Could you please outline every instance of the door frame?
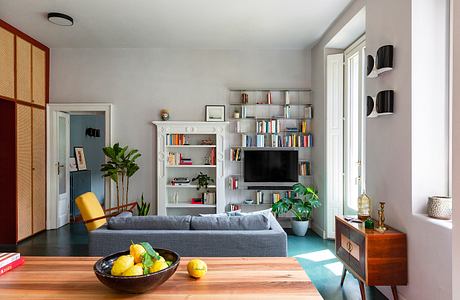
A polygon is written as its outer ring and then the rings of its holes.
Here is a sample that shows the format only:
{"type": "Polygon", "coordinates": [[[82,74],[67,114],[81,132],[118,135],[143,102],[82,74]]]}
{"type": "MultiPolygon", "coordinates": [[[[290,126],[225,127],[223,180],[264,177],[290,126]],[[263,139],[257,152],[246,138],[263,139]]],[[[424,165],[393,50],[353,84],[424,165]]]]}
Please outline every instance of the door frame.
{"type": "MultiPolygon", "coordinates": [[[[46,147],[47,151],[46,162],[46,172],[47,186],[46,190],[47,194],[46,199],[46,226],[47,230],[56,228],[57,221],[56,206],[55,202],[57,198],[56,173],[53,173],[54,168],[52,159],[56,156],[56,148],[52,146],[55,145],[57,138],[57,125],[52,121],[57,112],[65,112],[69,113],[74,112],[88,113],[95,112],[103,112],[105,116],[105,146],[110,146],[112,143],[112,125],[113,105],[110,103],[48,103],[46,107],[46,128],[47,136],[46,147]]],[[[105,208],[111,208],[111,200],[112,183],[110,179],[106,178],[104,187],[105,199],[105,208]]]]}

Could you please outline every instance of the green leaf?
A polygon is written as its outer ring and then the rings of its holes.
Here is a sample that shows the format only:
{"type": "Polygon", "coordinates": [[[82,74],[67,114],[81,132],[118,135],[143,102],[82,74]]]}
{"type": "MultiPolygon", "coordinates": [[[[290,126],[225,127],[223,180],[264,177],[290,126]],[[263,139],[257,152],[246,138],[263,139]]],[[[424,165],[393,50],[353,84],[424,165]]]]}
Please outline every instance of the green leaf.
{"type": "Polygon", "coordinates": [[[150,244],[147,242],[143,242],[139,243],[141,244],[149,255],[156,260],[160,259],[160,257],[150,244]]]}
{"type": "Polygon", "coordinates": [[[150,268],[153,264],[154,263],[151,256],[150,256],[148,252],[144,253],[142,261],[143,261],[144,268],[145,267],[150,268]]]}

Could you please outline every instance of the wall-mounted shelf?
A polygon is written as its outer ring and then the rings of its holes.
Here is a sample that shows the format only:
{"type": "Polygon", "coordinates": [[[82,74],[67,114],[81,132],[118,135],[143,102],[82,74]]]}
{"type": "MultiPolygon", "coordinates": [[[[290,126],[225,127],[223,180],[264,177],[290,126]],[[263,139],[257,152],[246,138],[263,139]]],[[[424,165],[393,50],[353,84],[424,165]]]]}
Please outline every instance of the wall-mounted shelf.
{"type": "Polygon", "coordinates": [[[166,208],[216,208],[216,205],[197,204],[196,204],[167,204],[166,208]]]}
{"type": "Polygon", "coordinates": [[[167,145],[168,148],[214,148],[217,146],[215,145],[167,145]]]}
{"type": "Polygon", "coordinates": [[[216,165],[167,165],[167,168],[216,168],[216,165]]]}
{"type": "MultiPolygon", "coordinates": [[[[244,169],[244,151],[249,150],[287,150],[294,150],[299,151],[299,161],[311,161],[313,138],[312,122],[314,114],[310,89],[287,89],[271,88],[255,89],[231,88],[229,98],[230,108],[227,112],[227,118],[230,122],[228,141],[229,145],[226,152],[227,159],[232,161],[232,149],[241,149],[242,153],[240,163],[232,163],[228,165],[227,177],[226,202],[244,207],[271,206],[273,192],[286,191],[278,189],[259,191],[263,193],[266,201],[262,204],[244,204],[244,200],[251,199],[255,190],[248,189],[243,177],[244,169]],[[296,147],[280,147],[281,145],[295,145],[296,147]],[[297,147],[301,144],[310,147],[297,147]],[[257,148],[257,144],[265,146],[257,148]],[[279,147],[272,147],[272,145],[279,145],[279,147]]],[[[299,175],[298,181],[308,185],[312,183],[312,175],[303,176],[299,175]]],[[[286,187],[287,191],[291,187],[286,187]]]]}
{"type": "MultiPolygon", "coordinates": [[[[198,185],[166,185],[167,188],[184,189],[190,188],[195,189],[199,188],[198,187],[198,185]]],[[[209,184],[208,189],[214,189],[217,187],[214,185],[210,185],[209,184]]]]}

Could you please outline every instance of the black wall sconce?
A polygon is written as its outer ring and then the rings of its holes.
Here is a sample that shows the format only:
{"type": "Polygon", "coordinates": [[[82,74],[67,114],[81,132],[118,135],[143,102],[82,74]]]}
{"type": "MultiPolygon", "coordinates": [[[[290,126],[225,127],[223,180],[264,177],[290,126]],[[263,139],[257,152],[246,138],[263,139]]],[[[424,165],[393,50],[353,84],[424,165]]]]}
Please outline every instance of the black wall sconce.
{"type": "Polygon", "coordinates": [[[394,90],[385,90],[379,92],[375,98],[370,96],[367,97],[367,117],[372,118],[385,115],[394,114],[394,90]]]}
{"type": "Polygon", "coordinates": [[[386,45],[381,47],[377,50],[377,54],[375,58],[371,55],[367,55],[367,78],[376,78],[382,73],[389,71],[393,69],[393,61],[394,45],[386,45]]]}
{"type": "Polygon", "coordinates": [[[85,132],[85,135],[91,137],[100,137],[100,129],[88,128],[87,128],[85,132]]]}

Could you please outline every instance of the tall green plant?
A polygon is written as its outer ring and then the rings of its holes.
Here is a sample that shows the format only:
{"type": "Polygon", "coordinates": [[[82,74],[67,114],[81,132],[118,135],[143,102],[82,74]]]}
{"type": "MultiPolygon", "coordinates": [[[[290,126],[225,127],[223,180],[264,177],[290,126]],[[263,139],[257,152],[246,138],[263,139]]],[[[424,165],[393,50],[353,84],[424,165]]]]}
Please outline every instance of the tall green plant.
{"type": "Polygon", "coordinates": [[[135,161],[141,156],[137,149],[128,149],[128,146],[122,147],[117,143],[110,147],[104,147],[103,151],[109,161],[101,165],[101,171],[104,172],[103,177],[108,177],[116,183],[116,188],[117,206],[128,204],[129,192],[129,183],[130,179],[139,169],[139,167],[135,161]]]}
{"type": "Polygon", "coordinates": [[[293,192],[291,197],[286,197],[277,202],[272,205],[272,211],[278,215],[284,214],[290,211],[294,214],[296,221],[306,221],[310,220],[313,210],[321,205],[317,191],[311,187],[307,187],[300,183],[293,184],[292,190],[293,192]]]}

